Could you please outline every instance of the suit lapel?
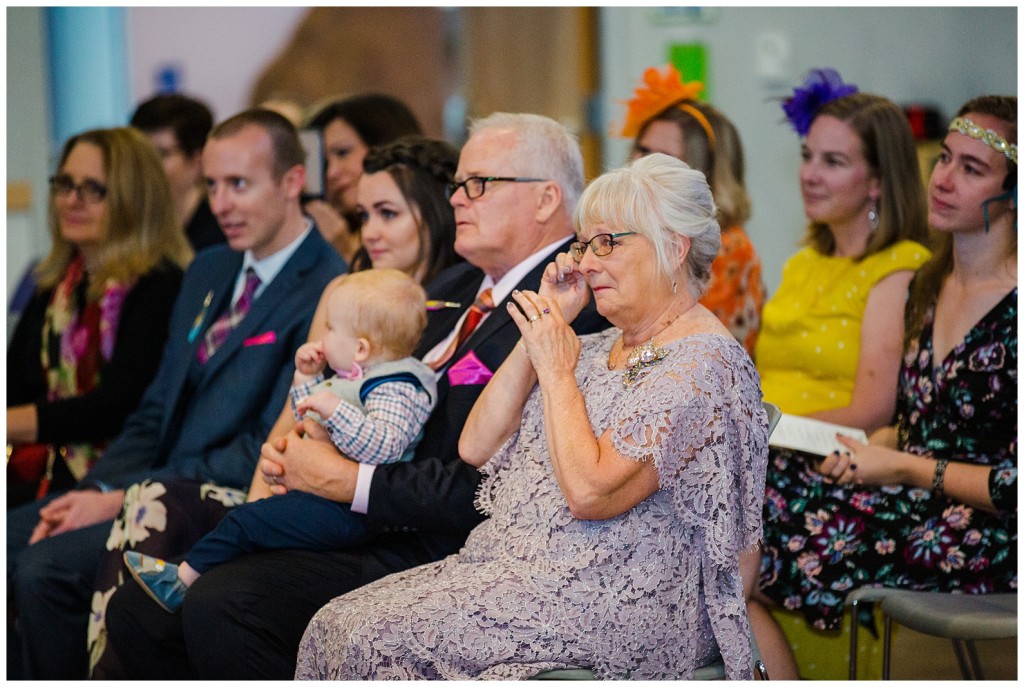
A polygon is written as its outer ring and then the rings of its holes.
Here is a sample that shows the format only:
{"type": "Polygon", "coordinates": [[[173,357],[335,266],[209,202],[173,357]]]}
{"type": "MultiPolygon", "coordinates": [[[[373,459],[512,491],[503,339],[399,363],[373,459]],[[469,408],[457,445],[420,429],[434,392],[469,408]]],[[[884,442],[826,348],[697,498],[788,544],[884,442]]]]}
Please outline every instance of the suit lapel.
{"type": "MultiPolygon", "coordinates": [[[[515,326],[508,312],[506,303],[512,302],[511,292],[502,303],[496,303],[490,314],[454,354],[449,365],[461,359],[470,351],[479,347],[481,343],[485,341],[506,326],[515,326]]],[[[537,290],[544,271],[557,253],[567,251],[569,240],[543,259],[515,286],[512,290],[537,290]]]]}
{"type": "MultiPolygon", "coordinates": [[[[251,337],[265,333],[261,328],[295,289],[297,285],[306,274],[316,258],[316,246],[311,243],[312,233],[302,244],[271,282],[253,303],[249,311],[239,324],[230,334],[214,356],[207,361],[200,387],[204,386],[228,361],[243,348],[244,342],[251,337]]],[[[276,374],[277,370],[270,372],[276,374]]]]}
{"type": "Polygon", "coordinates": [[[483,273],[478,270],[464,272],[455,284],[444,284],[428,291],[431,298],[461,303],[459,308],[443,308],[428,312],[428,324],[414,357],[421,358],[436,346],[452,332],[462,315],[472,304],[483,278],[483,273]]]}
{"type": "MultiPolygon", "coordinates": [[[[197,356],[198,347],[203,344],[206,332],[217,318],[228,309],[236,278],[241,267],[242,261],[242,253],[233,253],[206,273],[188,296],[192,302],[192,307],[186,311],[187,321],[181,324],[188,329],[171,334],[186,337],[187,344],[180,348],[180,356],[173,368],[173,375],[165,391],[169,398],[180,399],[193,365],[198,365],[197,356]],[[201,315],[200,328],[191,342],[187,341],[196,321],[201,315]],[[209,306],[204,308],[204,303],[208,294],[213,294],[209,306]],[[194,307],[194,314],[190,312],[194,307]]],[[[176,414],[172,410],[163,417],[162,436],[166,436],[169,423],[176,414]]],[[[177,402],[169,407],[174,408],[177,402]]]]}

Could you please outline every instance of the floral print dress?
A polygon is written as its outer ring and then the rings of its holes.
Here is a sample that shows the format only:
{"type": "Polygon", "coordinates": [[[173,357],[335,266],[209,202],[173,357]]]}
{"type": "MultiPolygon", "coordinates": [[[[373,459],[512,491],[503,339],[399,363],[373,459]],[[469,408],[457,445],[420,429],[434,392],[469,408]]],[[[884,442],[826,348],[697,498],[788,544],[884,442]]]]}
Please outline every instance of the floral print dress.
{"type": "Polygon", "coordinates": [[[195,542],[217,525],[230,509],[245,502],[246,491],[185,479],[172,479],[165,482],[146,480],[127,489],[121,513],[113,523],[93,586],[93,594],[87,632],[90,678],[100,680],[125,679],[125,675],[112,646],[107,642],[106,609],[110,599],[117,589],[127,581],[132,583],[122,558],[125,551],[131,550],[164,559],[181,560],[195,542]]]}
{"type": "Polygon", "coordinates": [[[1016,288],[978,322],[944,360],[934,360],[932,348],[933,311],[926,319],[920,337],[907,348],[901,372],[897,405],[899,446],[905,451],[921,455],[944,456],[953,461],[990,466],[989,492],[999,514],[990,514],[923,489],[903,485],[851,488],[830,484],[808,466],[805,456],[791,451],[773,451],[767,477],[761,585],[765,594],[786,608],[800,610],[816,629],[833,629],[839,626],[847,592],[860,586],[877,586],[964,593],[1009,592],[1017,589],[1017,327],[1017,292],[1016,288]]]}
{"type": "Polygon", "coordinates": [[[749,237],[739,225],[721,230],[722,246],[711,267],[711,276],[707,290],[700,300],[701,304],[711,310],[745,348],[750,355],[754,355],[756,340],[760,330],[761,314],[765,299],[765,287],[763,282],[761,261],[749,237]]]}

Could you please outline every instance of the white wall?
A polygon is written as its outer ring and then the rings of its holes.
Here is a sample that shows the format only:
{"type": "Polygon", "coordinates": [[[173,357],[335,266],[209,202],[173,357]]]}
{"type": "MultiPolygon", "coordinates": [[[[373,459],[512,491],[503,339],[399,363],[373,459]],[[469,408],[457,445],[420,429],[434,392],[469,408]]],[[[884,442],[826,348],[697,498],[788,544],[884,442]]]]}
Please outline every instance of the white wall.
{"type": "MultiPolygon", "coordinates": [[[[708,47],[711,100],[733,119],[742,135],[747,157],[747,179],[755,210],[747,229],[763,257],[768,288],[777,286],[782,263],[793,251],[805,225],[797,185],[798,141],[783,120],[777,100],[799,84],[809,67],[832,66],[863,89],[886,95],[902,104],[914,101],[936,104],[947,117],[967,98],[983,93],[1017,93],[1017,8],[1012,6],[991,8],[926,7],[794,8],[732,7],[659,9],[611,7],[601,9],[602,92],[600,102],[606,126],[623,115],[618,100],[628,98],[646,66],[665,64],[670,43],[702,42],[708,47]],[[764,34],[780,36],[790,58],[781,60],[771,80],[761,76],[755,47],[764,34]],[[687,24],[663,22],[665,12],[698,13],[705,21],[687,24]]],[[[157,69],[170,63],[182,69],[182,89],[207,100],[219,120],[245,107],[254,79],[286,44],[308,7],[134,7],[126,9],[132,94],[136,102],[154,93],[157,69]]],[[[29,258],[46,249],[45,221],[39,210],[45,203],[45,180],[53,164],[48,146],[48,109],[40,7],[7,9],[8,99],[8,177],[28,177],[36,186],[36,211],[19,216],[8,214],[7,249],[8,288],[29,258]]],[[[625,160],[628,141],[609,140],[606,149],[606,163],[613,166],[625,160]]]]}
{"type": "MultiPolygon", "coordinates": [[[[607,123],[622,121],[624,107],[617,100],[629,98],[647,66],[666,64],[670,44],[700,42],[707,46],[710,100],[735,122],[744,142],[747,184],[753,203],[753,217],[746,227],[764,262],[766,282],[771,290],[777,287],[782,264],[795,249],[806,225],[797,182],[799,147],[797,136],[783,119],[778,99],[800,84],[809,68],[828,66],[838,69],[846,81],[858,84],[861,90],[885,95],[899,104],[918,103],[933,104],[948,118],[968,98],[986,93],[1017,94],[1017,7],[988,8],[926,7],[796,8],[724,7],[708,9],[698,23],[665,23],[661,11],[641,8],[604,8],[601,17],[603,112],[607,123]],[[776,37],[790,56],[780,61],[771,79],[763,76],[757,46],[765,35],[776,37]]],[[[606,149],[606,164],[617,165],[626,159],[629,141],[611,140],[606,149]]]]}
{"type": "MultiPolygon", "coordinates": [[[[156,92],[158,69],[173,63],[182,73],[181,89],[205,99],[219,120],[247,106],[250,89],[262,70],[281,50],[308,9],[304,7],[227,8],[135,7],[125,9],[132,106],[156,92]]],[[[7,7],[7,178],[11,181],[29,180],[33,195],[31,209],[7,213],[5,244],[6,295],[8,301],[27,264],[48,252],[49,240],[46,224],[47,178],[52,173],[62,141],[51,142],[49,76],[45,44],[45,7],[7,7]]],[[[112,121],[101,125],[113,126],[125,123],[130,116],[129,110],[120,121],[112,121]]]]}
{"type": "Polygon", "coordinates": [[[256,79],[268,64],[283,49],[308,9],[304,7],[135,7],[127,10],[127,29],[130,57],[131,87],[135,103],[147,98],[157,90],[157,73],[170,63],[181,71],[180,91],[202,98],[213,109],[215,120],[221,120],[248,106],[250,91],[256,79]]]}
{"type": "MultiPolygon", "coordinates": [[[[7,212],[5,265],[7,296],[6,303],[30,261],[43,256],[49,248],[46,211],[47,188],[46,183],[52,165],[47,144],[50,127],[50,115],[47,97],[42,12],[37,8],[8,8],[7,13],[7,110],[6,149],[7,181],[12,182],[28,181],[31,185],[32,205],[26,211],[7,212]]],[[[8,334],[12,328],[8,321],[8,334]]]]}

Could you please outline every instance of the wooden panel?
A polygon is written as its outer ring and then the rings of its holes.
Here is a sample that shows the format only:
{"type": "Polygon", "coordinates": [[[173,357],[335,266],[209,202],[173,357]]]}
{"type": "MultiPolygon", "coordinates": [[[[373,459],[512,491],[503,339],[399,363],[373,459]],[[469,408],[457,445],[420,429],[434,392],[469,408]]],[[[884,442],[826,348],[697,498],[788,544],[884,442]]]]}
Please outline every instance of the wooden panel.
{"type": "Polygon", "coordinates": [[[26,181],[9,181],[7,184],[7,212],[26,212],[30,210],[32,206],[32,186],[30,182],[26,181]]]}
{"type": "Polygon", "coordinates": [[[546,115],[563,123],[582,138],[588,177],[600,168],[599,139],[588,129],[587,104],[596,89],[597,78],[596,41],[596,12],[593,8],[571,7],[472,7],[463,9],[465,33],[464,52],[468,114],[472,117],[483,116],[495,111],[530,112],[546,115]]]}
{"type": "Polygon", "coordinates": [[[297,29],[286,47],[262,74],[253,88],[251,103],[256,104],[274,96],[291,97],[304,106],[362,92],[376,92],[395,96],[410,106],[428,135],[441,137],[447,73],[451,70],[444,46],[445,32],[443,10],[435,7],[323,7],[312,9],[297,29]]]}

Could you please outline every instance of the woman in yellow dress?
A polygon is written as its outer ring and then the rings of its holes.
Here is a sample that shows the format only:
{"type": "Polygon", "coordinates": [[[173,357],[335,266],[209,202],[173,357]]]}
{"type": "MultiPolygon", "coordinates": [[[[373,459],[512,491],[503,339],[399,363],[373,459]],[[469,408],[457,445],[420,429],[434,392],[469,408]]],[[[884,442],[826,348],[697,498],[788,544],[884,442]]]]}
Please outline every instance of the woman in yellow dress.
{"type": "MultiPolygon", "coordinates": [[[[885,97],[859,92],[832,70],[817,70],[783,104],[787,117],[801,137],[800,187],[809,224],[803,247],[785,263],[778,292],[765,305],[756,354],[765,399],[787,413],[862,429],[868,433],[892,423],[903,342],[903,313],[911,278],[931,254],[924,244],[927,234],[927,209],[912,132],[904,112],[885,97]]],[[[760,555],[752,552],[745,560],[744,575],[748,596],[748,613],[772,679],[797,679],[795,662],[780,629],[767,612],[767,599],[754,591],[760,555]]],[[[772,448],[768,471],[812,469],[814,460],[800,452],[772,448]]],[[[764,528],[773,526],[766,506],[764,528]]]]}

